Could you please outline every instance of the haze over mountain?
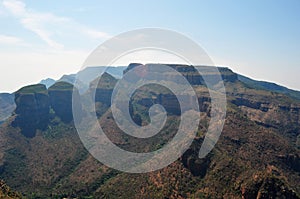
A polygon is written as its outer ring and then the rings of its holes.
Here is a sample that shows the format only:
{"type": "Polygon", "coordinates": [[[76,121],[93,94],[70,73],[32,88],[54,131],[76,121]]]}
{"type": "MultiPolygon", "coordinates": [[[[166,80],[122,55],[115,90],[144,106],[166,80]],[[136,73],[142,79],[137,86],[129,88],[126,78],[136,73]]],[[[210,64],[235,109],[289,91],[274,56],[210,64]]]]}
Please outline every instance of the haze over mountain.
{"type": "MultiPolygon", "coordinates": [[[[227,102],[227,113],[225,125],[219,141],[211,153],[203,159],[198,159],[198,153],[208,127],[208,122],[211,117],[211,107],[210,96],[201,76],[193,66],[170,64],[167,65],[180,72],[189,82],[197,93],[201,114],[201,120],[196,137],[191,147],[175,162],[162,170],[143,174],[132,174],[124,173],[108,168],[93,158],[86,150],[82,144],[72,121],[71,96],[73,84],[58,81],[48,89],[44,85],[38,84],[24,87],[15,93],[16,108],[12,116],[5,120],[0,129],[0,177],[13,189],[30,198],[61,198],[65,197],[78,198],[247,198],[300,198],[300,100],[289,94],[276,92],[268,87],[259,88],[251,83],[243,82],[239,75],[226,68],[219,68],[226,88],[227,102]]],[[[113,118],[110,108],[110,100],[112,89],[118,80],[109,73],[104,73],[99,83],[96,78],[91,80],[87,90],[81,93],[82,98],[95,90],[95,104],[97,117],[104,131],[111,141],[121,148],[131,151],[146,152],[159,149],[164,146],[168,140],[174,136],[180,120],[178,102],[174,94],[162,87],[152,86],[143,86],[132,95],[130,112],[133,119],[138,125],[146,125],[149,121],[148,109],[154,104],[158,103],[165,107],[168,113],[168,119],[163,129],[158,135],[148,139],[141,140],[124,134],[117,126],[113,118]]],[[[82,106],[82,110],[88,113],[91,108],[82,106]]],[[[125,72],[136,66],[130,65],[125,72]]]]}

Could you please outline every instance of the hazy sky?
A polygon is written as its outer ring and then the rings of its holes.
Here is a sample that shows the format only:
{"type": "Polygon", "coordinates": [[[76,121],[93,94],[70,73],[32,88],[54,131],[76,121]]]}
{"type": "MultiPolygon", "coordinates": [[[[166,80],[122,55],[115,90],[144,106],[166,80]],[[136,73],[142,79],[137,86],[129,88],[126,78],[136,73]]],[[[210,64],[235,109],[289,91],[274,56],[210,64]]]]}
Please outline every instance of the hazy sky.
{"type": "Polygon", "coordinates": [[[129,1],[79,1],[67,0],[61,1],[45,0],[41,1],[35,0],[22,1],[12,0],[3,0],[0,4],[0,59],[1,63],[0,84],[0,92],[12,92],[25,85],[39,82],[42,79],[50,77],[58,80],[62,75],[77,72],[89,53],[105,40],[120,33],[134,29],[148,27],[156,27],[170,29],[185,34],[203,47],[212,58],[216,65],[227,66],[237,72],[259,80],[271,81],[291,88],[300,90],[300,4],[300,0],[256,1],[178,1],[173,0],[129,1]]]}

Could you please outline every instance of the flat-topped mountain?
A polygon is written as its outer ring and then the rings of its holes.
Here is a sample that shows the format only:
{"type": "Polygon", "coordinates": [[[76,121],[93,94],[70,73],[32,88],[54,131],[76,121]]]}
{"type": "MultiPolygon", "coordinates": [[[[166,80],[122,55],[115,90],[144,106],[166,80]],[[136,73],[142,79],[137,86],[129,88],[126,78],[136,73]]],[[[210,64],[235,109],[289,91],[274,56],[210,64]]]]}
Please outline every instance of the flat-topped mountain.
{"type": "MultiPolygon", "coordinates": [[[[202,76],[204,75],[208,77],[213,79],[215,75],[216,76],[219,75],[219,74],[215,74],[215,70],[211,69],[216,67],[206,66],[197,66],[178,64],[150,64],[153,65],[157,65],[158,67],[161,65],[165,65],[174,69],[179,72],[188,80],[191,85],[206,85],[202,76]],[[202,74],[201,75],[198,71],[202,72],[202,74]]],[[[238,80],[238,75],[228,68],[222,67],[218,67],[218,69],[223,81],[228,81],[233,82],[238,80]]],[[[135,63],[131,63],[133,64],[129,64],[128,69],[124,70],[124,74],[128,71],[138,66],[139,66],[143,64],[135,63]]],[[[147,69],[147,64],[145,66],[147,69]]]]}

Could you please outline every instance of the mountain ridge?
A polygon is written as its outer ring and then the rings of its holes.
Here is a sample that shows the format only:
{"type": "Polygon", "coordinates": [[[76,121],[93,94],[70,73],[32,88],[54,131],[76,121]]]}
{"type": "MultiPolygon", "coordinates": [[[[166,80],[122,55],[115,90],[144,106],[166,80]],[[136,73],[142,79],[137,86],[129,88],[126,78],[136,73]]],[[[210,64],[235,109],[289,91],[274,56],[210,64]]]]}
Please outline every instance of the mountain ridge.
{"type": "Polygon", "coordinates": [[[274,83],[265,81],[261,81],[255,80],[245,76],[238,74],[238,76],[239,80],[250,86],[254,87],[252,88],[267,90],[280,93],[289,95],[289,96],[297,99],[300,100],[300,91],[287,88],[287,87],[274,83]]]}
{"type": "MultiPolygon", "coordinates": [[[[6,121],[0,128],[0,178],[4,179],[10,187],[32,198],[61,198],[65,197],[92,198],[208,198],[265,198],[269,196],[275,198],[300,198],[300,178],[298,169],[300,164],[300,103],[289,96],[251,87],[240,81],[232,71],[227,70],[223,73],[226,90],[228,111],[223,131],[219,140],[212,152],[204,159],[199,159],[197,155],[208,127],[208,121],[211,119],[209,93],[199,76],[188,67],[173,66],[185,75],[197,94],[201,113],[201,119],[195,140],[187,152],[171,165],[159,171],[143,174],[132,174],[122,173],[106,167],[89,155],[80,140],[72,121],[64,121],[59,112],[49,109],[50,116],[45,129],[37,129],[34,137],[23,136],[20,128],[11,126],[11,122],[18,118],[18,113],[6,121]]],[[[109,106],[112,86],[116,83],[116,79],[109,75],[105,74],[103,85],[90,84],[90,89],[100,89],[97,94],[99,98],[95,105],[99,122],[109,138],[118,146],[128,151],[151,151],[164,146],[166,140],[173,136],[177,127],[179,118],[177,114],[178,104],[172,94],[157,87],[142,87],[131,97],[134,105],[129,109],[133,119],[139,125],[146,125],[149,119],[148,110],[154,102],[166,106],[166,110],[170,110],[166,124],[163,130],[158,136],[142,141],[123,134],[114,121],[109,106]]],[[[64,103],[55,109],[57,110],[68,107],[70,101],[56,100],[64,103]]],[[[59,93],[70,87],[57,85],[59,93]]],[[[37,92],[33,88],[26,90],[25,95],[37,92]]],[[[68,93],[62,93],[59,99],[68,98],[68,93]]],[[[91,95],[88,90],[83,95],[91,95]]],[[[89,112],[89,107],[83,107],[89,112]]],[[[70,114],[70,109],[64,110],[70,114]]]]}

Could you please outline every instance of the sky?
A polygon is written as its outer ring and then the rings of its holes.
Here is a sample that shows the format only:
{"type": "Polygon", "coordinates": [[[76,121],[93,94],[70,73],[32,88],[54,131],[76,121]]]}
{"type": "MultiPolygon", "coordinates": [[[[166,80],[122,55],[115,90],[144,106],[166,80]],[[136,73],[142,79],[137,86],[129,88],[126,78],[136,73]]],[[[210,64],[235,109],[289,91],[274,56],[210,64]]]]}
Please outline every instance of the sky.
{"type": "Polygon", "coordinates": [[[293,89],[300,90],[300,0],[277,1],[263,0],[241,1],[237,0],[207,1],[192,0],[188,1],[170,0],[161,1],[157,0],[148,1],[132,0],[124,1],[118,0],[106,1],[96,0],[92,1],[67,0],[61,1],[45,0],[41,1],[35,0],[22,1],[18,0],[1,0],[0,5],[0,70],[0,92],[13,92],[25,85],[37,83],[41,80],[47,78],[59,79],[62,75],[78,72],[86,58],[95,48],[108,39],[121,33],[140,28],[153,27],[174,30],[187,36],[199,44],[208,54],[216,65],[229,67],[236,72],[258,80],[270,81],[293,89]]]}

